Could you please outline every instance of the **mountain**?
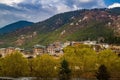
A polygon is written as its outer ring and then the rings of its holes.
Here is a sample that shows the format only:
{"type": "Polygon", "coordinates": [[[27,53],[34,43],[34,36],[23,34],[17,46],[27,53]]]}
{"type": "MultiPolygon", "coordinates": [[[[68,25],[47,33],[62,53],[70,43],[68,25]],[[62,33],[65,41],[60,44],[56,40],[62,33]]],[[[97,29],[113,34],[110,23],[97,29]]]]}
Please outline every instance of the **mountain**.
{"type": "Polygon", "coordinates": [[[14,31],[25,27],[28,26],[32,25],[33,23],[32,22],[24,21],[20,21],[13,23],[3,27],[3,28],[0,29],[0,34],[6,34],[14,31]]]}
{"type": "Polygon", "coordinates": [[[68,41],[81,41],[90,39],[91,40],[97,40],[102,42],[106,42],[112,44],[120,44],[120,8],[114,8],[110,9],[105,8],[101,9],[86,9],[74,11],[58,14],[44,21],[36,23],[31,26],[29,26],[22,28],[10,33],[5,35],[0,38],[1,47],[12,46],[16,46],[23,47],[28,48],[26,47],[31,47],[36,44],[42,44],[44,45],[52,43],[56,41],[63,41],[61,42],[68,41]]]}

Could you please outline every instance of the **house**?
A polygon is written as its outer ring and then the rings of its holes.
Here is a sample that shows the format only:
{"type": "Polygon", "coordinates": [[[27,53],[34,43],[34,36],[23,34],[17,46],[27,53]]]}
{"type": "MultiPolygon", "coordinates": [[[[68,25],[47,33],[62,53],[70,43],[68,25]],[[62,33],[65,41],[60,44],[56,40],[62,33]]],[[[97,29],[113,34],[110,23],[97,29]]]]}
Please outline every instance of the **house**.
{"type": "Polygon", "coordinates": [[[67,42],[63,43],[62,48],[64,48],[68,46],[70,46],[71,42],[69,41],[65,41],[67,42]]]}
{"type": "Polygon", "coordinates": [[[25,58],[33,58],[37,56],[34,54],[32,49],[27,49],[22,52],[22,53],[25,58]]]}
{"type": "Polygon", "coordinates": [[[99,44],[95,44],[97,45],[92,45],[93,50],[97,52],[101,51],[102,50],[102,46],[99,44]]]}
{"type": "Polygon", "coordinates": [[[8,54],[10,54],[16,51],[21,52],[23,52],[25,50],[23,49],[11,47],[7,47],[9,48],[1,48],[0,50],[0,54],[3,58],[4,57],[8,54]]]}
{"type": "Polygon", "coordinates": [[[112,45],[111,44],[110,49],[117,54],[120,54],[120,46],[116,45],[112,45]]]}
{"type": "Polygon", "coordinates": [[[54,55],[55,53],[55,46],[52,44],[51,44],[47,46],[46,49],[47,53],[51,55],[54,55]]]}
{"type": "Polygon", "coordinates": [[[108,49],[110,47],[109,44],[103,43],[102,46],[104,49],[108,49]]]}
{"type": "Polygon", "coordinates": [[[46,49],[47,53],[51,55],[58,55],[63,53],[63,47],[64,45],[60,42],[54,42],[54,43],[47,46],[46,49]]]}
{"type": "Polygon", "coordinates": [[[40,45],[36,44],[38,45],[34,45],[33,49],[33,53],[36,55],[41,55],[45,53],[45,48],[47,47],[40,45]]]}
{"type": "Polygon", "coordinates": [[[89,41],[84,41],[83,44],[90,45],[96,45],[97,41],[91,41],[87,40],[89,41]]]}
{"type": "Polygon", "coordinates": [[[13,47],[10,47],[6,48],[6,54],[10,54],[14,52],[15,50],[15,48],[13,47]]]}
{"type": "Polygon", "coordinates": [[[15,48],[15,51],[22,52],[24,52],[24,49],[19,48],[15,48]]]}
{"type": "Polygon", "coordinates": [[[6,53],[6,48],[1,48],[0,51],[0,57],[5,57],[6,53]]]}
{"type": "Polygon", "coordinates": [[[69,44],[72,46],[77,46],[84,43],[77,41],[73,41],[69,44]]]}

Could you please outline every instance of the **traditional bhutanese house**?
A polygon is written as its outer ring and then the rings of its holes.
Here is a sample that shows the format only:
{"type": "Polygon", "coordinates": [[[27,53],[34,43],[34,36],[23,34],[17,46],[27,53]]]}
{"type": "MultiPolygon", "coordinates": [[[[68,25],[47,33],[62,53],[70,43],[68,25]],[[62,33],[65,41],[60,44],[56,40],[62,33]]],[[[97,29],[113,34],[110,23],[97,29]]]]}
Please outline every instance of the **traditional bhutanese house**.
{"type": "Polygon", "coordinates": [[[64,48],[68,46],[70,46],[71,42],[69,41],[65,41],[67,42],[63,43],[62,48],[64,48]]]}
{"type": "Polygon", "coordinates": [[[101,43],[103,44],[98,44],[92,45],[93,51],[94,49],[97,53],[98,52],[102,50],[109,49],[109,45],[105,43],[101,43]]]}
{"type": "Polygon", "coordinates": [[[61,48],[62,45],[61,44],[63,43],[59,42],[54,42],[53,44],[55,48],[61,48]]]}
{"type": "Polygon", "coordinates": [[[117,54],[120,54],[120,46],[115,45],[111,45],[113,46],[110,46],[110,49],[117,54]]]}
{"type": "Polygon", "coordinates": [[[89,41],[84,41],[83,44],[90,45],[96,45],[97,41],[91,41],[87,40],[89,41]]]}
{"type": "Polygon", "coordinates": [[[80,42],[75,41],[77,42],[74,41],[70,43],[73,45],[71,46],[78,46],[84,43],[80,42]]]}
{"type": "Polygon", "coordinates": [[[94,51],[98,52],[102,50],[102,46],[99,44],[94,45],[90,46],[92,47],[94,51]]]}
{"type": "Polygon", "coordinates": [[[39,45],[35,45],[33,48],[33,53],[36,55],[41,55],[45,53],[45,46],[39,45]]]}
{"type": "Polygon", "coordinates": [[[60,42],[55,42],[54,45],[55,49],[55,53],[57,54],[60,53],[64,53],[62,52],[63,46],[64,45],[60,42]]]}
{"type": "Polygon", "coordinates": [[[46,48],[48,54],[53,55],[55,56],[60,54],[63,53],[63,49],[62,51],[63,47],[63,44],[59,42],[55,42],[55,43],[48,45],[46,48]]]}
{"type": "Polygon", "coordinates": [[[58,54],[62,54],[63,52],[64,51],[60,48],[55,48],[55,54],[57,55],[58,54]]]}
{"type": "Polygon", "coordinates": [[[24,52],[24,49],[19,48],[15,48],[15,51],[22,52],[24,52]]]}
{"type": "Polygon", "coordinates": [[[24,57],[29,58],[27,59],[32,58],[36,57],[36,55],[34,54],[32,49],[28,49],[26,50],[25,50],[22,52],[24,57]]]}
{"type": "Polygon", "coordinates": [[[0,51],[0,57],[4,57],[6,54],[6,48],[1,48],[0,51]]]}
{"type": "Polygon", "coordinates": [[[53,55],[55,54],[55,45],[51,44],[47,46],[46,49],[48,54],[53,55]]]}
{"type": "Polygon", "coordinates": [[[10,47],[6,48],[6,54],[10,54],[14,52],[15,50],[15,48],[13,47],[10,47]]]}

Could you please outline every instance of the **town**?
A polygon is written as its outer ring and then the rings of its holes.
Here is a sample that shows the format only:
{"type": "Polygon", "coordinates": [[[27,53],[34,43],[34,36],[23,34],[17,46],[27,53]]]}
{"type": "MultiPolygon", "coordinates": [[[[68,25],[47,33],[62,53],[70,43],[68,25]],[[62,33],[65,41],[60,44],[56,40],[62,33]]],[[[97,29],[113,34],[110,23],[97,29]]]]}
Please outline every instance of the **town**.
{"type": "Polygon", "coordinates": [[[33,58],[37,56],[39,56],[43,54],[48,54],[52,56],[58,57],[64,54],[64,53],[63,49],[68,46],[73,46],[82,44],[91,46],[94,51],[98,52],[102,50],[109,49],[110,49],[118,55],[120,55],[120,46],[114,45],[110,45],[106,43],[99,43],[96,41],[92,41],[89,40],[85,41],[67,41],[63,43],[58,41],[59,42],[55,42],[52,44],[50,44],[46,46],[41,45],[37,44],[33,46],[34,47],[28,50],[27,49],[23,49],[15,47],[1,48],[0,49],[0,57],[4,57],[8,54],[10,54],[16,51],[18,51],[22,53],[24,57],[29,58],[33,58]]]}

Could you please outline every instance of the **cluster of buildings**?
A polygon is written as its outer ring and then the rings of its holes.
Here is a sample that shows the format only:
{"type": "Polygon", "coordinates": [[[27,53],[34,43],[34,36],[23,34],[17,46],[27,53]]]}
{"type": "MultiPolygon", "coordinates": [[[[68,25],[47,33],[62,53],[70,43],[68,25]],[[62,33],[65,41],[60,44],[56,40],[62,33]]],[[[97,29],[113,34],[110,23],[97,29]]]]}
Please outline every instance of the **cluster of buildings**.
{"type": "Polygon", "coordinates": [[[38,45],[38,44],[33,46],[33,48],[29,50],[27,50],[19,48],[11,47],[5,48],[1,48],[0,51],[0,57],[4,57],[8,54],[10,54],[14,52],[14,51],[18,51],[22,53],[24,57],[29,58],[31,58],[42,55],[43,54],[48,54],[53,56],[57,56],[55,57],[63,55],[64,51],[63,53],[63,48],[68,47],[66,46],[71,46],[83,44],[92,46],[93,50],[95,50],[97,52],[102,51],[100,50],[108,49],[108,48],[112,50],[117,53],[120,53],[120,46],[112,46],[114,45],[111,46],[107,44],[103,43],[105,44],[101,43],[99,43],[101,44],[97,43],[97,41],[84,41],[80,42],[72,41],[73,42],[68,41],[63,43],[59,42],[55,42],[52,44],[46,45],[48,46],[38,45]]]}
{"type": "Polygon", "coordinates": [[[48,54],[54,56],[58,56],[63,55],[63,48],[68,46],[68,44],[69,46],[71,42],[68,41],[68,42],[63,43],[59,42],[55,42],[52,44],[46,45],[48,46],[38,45],[39,44],[34,45],[32,49],[24,49],[12,47],[5,48],[1,48],[0,51],[0,56],[3,57],[4,57],[8,54],[10,54],[16,51],[18,51],[22,53],[24,57],[28,58],[32,58],[43,54],[48,54]]]}

